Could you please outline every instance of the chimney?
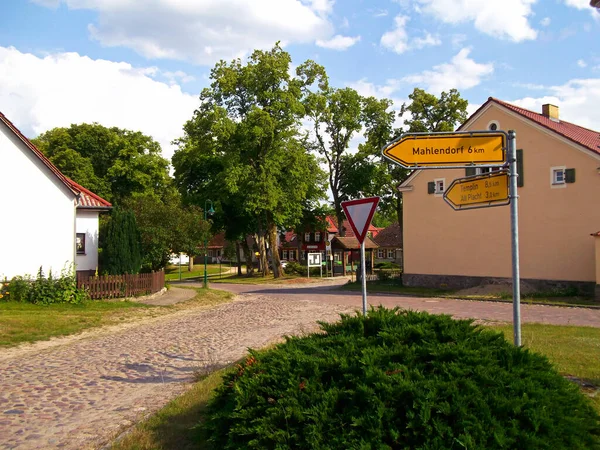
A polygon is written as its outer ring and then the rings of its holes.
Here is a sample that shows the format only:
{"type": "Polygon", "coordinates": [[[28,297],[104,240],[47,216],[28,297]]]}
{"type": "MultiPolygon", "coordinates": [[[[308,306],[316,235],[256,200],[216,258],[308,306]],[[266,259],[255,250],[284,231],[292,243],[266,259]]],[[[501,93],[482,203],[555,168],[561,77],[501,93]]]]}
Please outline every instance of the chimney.
{"type": "Polygon", "coordinates": [[[542,105],[542,115],[554,121],[558,122],[559,120],[559,107],[551,104],[546,104],[542,105]]]}

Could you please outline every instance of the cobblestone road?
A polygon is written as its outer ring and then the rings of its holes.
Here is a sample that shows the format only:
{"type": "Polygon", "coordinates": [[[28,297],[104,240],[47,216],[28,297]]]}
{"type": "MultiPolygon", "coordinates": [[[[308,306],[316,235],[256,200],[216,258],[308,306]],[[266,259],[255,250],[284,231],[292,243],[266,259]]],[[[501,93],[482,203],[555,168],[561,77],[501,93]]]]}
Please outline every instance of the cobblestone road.
{"type": "Polygon", "coordinates": [[[254,295],[242,295],[234,302],[203,311],[186,310],[167,316],[163,319],[109,335],[92,338],[0,360],[0,449],[47,449],[58,448],[75,449],[98,448],[144,415],[159,408],[184,389],[195,371],[204,367],[224,364],[242,357],[248,347],[262,347],[286,334],[295,334],[314,329],[316,320],[336,320],[339,312],[345,308],[303,300],[285,301],[254,295]]]}

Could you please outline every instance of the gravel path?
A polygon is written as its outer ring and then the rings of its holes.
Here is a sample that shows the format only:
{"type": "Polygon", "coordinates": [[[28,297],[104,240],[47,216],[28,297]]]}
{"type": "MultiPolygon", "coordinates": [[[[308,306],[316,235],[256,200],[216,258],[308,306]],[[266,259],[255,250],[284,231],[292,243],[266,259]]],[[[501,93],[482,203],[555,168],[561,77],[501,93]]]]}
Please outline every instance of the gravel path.
{"type": "Polygon", "coordinates": [[[106,443],[143,416],[158,409],[184,390],[197,370],[234,361],[243,356],[248,347],[258,348],[278,340],[283,335],[300,333],[315,329],[316,320],[336,320],[339,312],[350,309],[304,300],[281,300],[259,295],[240,295],[236,301],[205,311],[184,310],[154,321],[107,335],[75,341],[71,343],[0,360],[0,449],[51,449],[55,448],[78,449],[97,448],[106,443]]]}

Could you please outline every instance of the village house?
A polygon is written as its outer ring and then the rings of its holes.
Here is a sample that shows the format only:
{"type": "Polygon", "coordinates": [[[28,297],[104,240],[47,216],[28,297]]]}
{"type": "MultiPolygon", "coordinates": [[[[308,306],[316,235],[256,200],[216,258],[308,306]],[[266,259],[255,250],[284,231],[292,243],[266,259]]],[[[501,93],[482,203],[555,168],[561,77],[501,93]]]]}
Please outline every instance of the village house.
{"type": "Polygon", "coordinates": [[[402,232],[397,221],[389,226],[379,231],[379,233],[375,236],[373,240],[379,247],[377,250],[375,257],[375,263],[381,263],[390,262],[402,266],[402,232]]]}
{"type": "MultiPolygon", "coordinates": [[[[458,130],[463,131],[490,130],[516,130],[519,189],[520,270],[523,282],[540,290],[574,287],[590,293],[599,282],[600,251],[595,250],[595,238],[590,237],[600,226],[600,133],[562,120],[557,106],[544,105],[541,113],[530,111],[490,97],[458,130]]],[[[490,169],[467,169],[423,170],[413,172],[400,186],[403,193],[404,283],[409,286],[429,286],[457,288],[468,287],[490,282],[509,281],[511,276],[511,234],[509,210],[508,206],[462,211],[455,211],[442,199],[445,188],[455,179],[490,169]]]]}
{"type": "MultiPolygon", "coordinates": [[[[307,229],[298,234],[293,231],[286,231],[280,241],[280,258],[285,261],[306,261],[307,253],[322,253],[322,262],[327,260],[327,242],[331,243],[331,253],[333,257],[334,265],[340,266],[340,273],[344,273],[360,261],[358,242],[348,221],[344,220],[342,225],[345,233],[345,238],[341,238],[335,217],[326,215],[324,226],[319,230],[307,229]],[[300,235],[301,243],[297,241],[300,235]]],[[[371,268],[375,250],[378,246],[372,240],[382,229],[370,224],[366,239],[369,252],[368,267],[371,268]]]]}
{"type": "Polygon", "coordinates": [[[2,207],[2,224],[0,236],[0,277],[12,278],[17,275],[36,275],[41,266],[46,275],[51,271],[55,275],[74,266],[78,272],[95,272],[98,266],[98,245],[99,213],[110,210],[112,204],[62,174],[4,115],[0,112],[0,165],[2,172],[0,179],[0,203],[2,207]]]}

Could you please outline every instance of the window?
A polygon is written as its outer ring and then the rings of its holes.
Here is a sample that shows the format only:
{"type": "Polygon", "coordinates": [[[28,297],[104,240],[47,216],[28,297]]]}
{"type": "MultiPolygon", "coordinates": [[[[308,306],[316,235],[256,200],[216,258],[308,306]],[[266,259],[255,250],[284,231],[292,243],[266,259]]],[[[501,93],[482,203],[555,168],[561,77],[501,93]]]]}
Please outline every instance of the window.
{"type": "Polygon", "coordinates": [[[296,259],[295,255],[295,251],[294,250],[290,250],[289,253],[289,260],[294,260],[296,259]]]}
{"type": "Polygon", "coordinates": [[[487,129],[491,131],[495,131],[500,129],[499,124],[497,121],[493,120],[488,123],[487,129]]]}
{"type": "Polygon", "coordinates": [[[288,250],[283,250],[282,255],[283,259],[287,260],[288,258],[288,250]]]}
{"type": "Polygon", "coordinates": [[[565,175],[566,167],[561,166],[559,167],[551,167],[550,172],[550,179],[551,187],[555,188],[556,187],[566,187],[565,181],[566,183],[565,175]]]}
{"type": "Polygon", "coordinates": [[[310,242],[310,233],[305,233],[304,237],[304,241],[306,242],[310,242]]]}
{"type": "Polygon", "coordinates": [[[388,249],[387,252],[387,258],[390,259],[394,259],[395,257],[395,250],[393,249],[388,249]]]}
{"type": "Polygon", "coordinates": [[[320,232],[316,232],[315,235],[315,242],[320,242],[321,240],[321,234],[320,232]]]}
{"type": "Polygon", "coordinates": [[[434,193],[437,195],[441,195],[444,193],[445,185],[445,179],[435,179],[434,182],[435,189],[434,193]]]}
{"type": "Polygon", "coordinates": [[[379,250],[378,248],[378,257],[379,259],[383,259],[385,256],[384,257],[385,250],[380,248],[379,250]]]}
{"type": "Polygon", "coordinates": [[[76,253],[79,254],[85,254],[85,233],[76,233],[76,253]]]}

